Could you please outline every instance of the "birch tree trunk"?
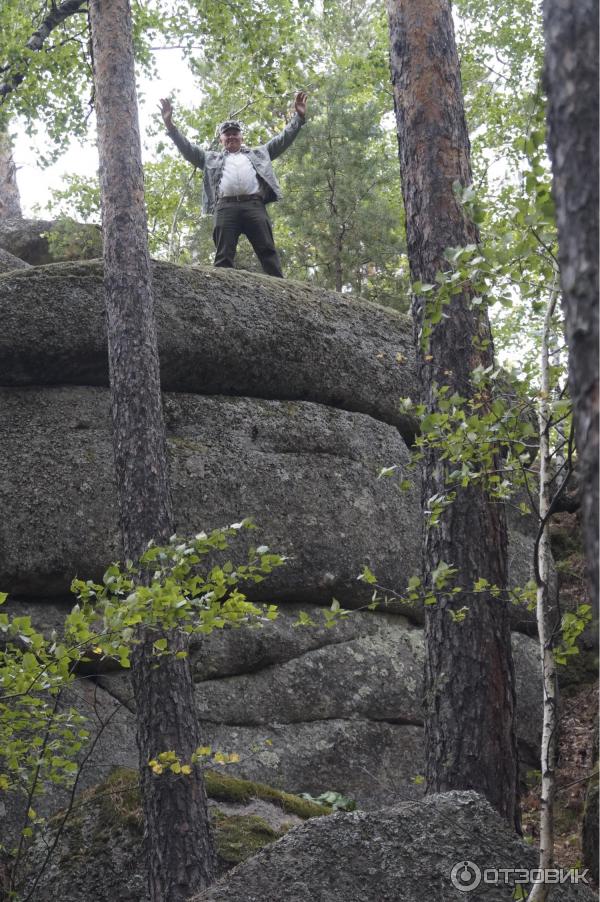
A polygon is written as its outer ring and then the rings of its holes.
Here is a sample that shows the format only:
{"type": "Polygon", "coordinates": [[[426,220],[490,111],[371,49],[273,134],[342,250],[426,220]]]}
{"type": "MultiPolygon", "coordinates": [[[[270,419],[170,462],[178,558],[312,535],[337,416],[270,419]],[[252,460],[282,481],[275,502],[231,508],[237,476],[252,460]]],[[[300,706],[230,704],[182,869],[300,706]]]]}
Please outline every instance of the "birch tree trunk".
{"type": "MultiPolygon", "coordinates": [[[[145,549],[149,539],[166,540],[173,530],[154,315],[135,82],[129,0],[92,0],[90,7],[94,60],[104,244],[104,277],[108,330],[108,343],[116,473],[125,556],[136,560],[145,549]]],[[[133,654],[133,682],[137,711],[137,730],[151,900],[155,902],[182,902],[211,883],[214,872],[214,852],[201,771],[195,767],[190,777],[152,774],[147,762],[163,751],[174,750],[185,763],[200,743],[189,663],[169,655],[157,659],[152,651],[156,632],[143,634],[133,654]]],[[[183,640],[169,637],[172,650],[184,650],[183,640]]]]}
{"type": "MultiPolygon", "coordinates": [[[[538,418],[540,475],[539,504],[540,532],[537,550],[537,621],[543,680],[543,719],[541,753],[541,795],[539,868],[543,870],[552,869],[554,860],[554,807],[556,791],[556,770],[558,751],[558,705],[556,664],[554,654],[554,631],[557,625],[551,623],[550,585],[552,565],[552,555],[550,541],[550,525],[547,519],[550,510],[553,473],[551,454],[550,431],[552,423],[549,346],[553,317],[558,297],[558,285],[550,297],[546,311],[542,335],[541,358],[541,388],[538,418]]],[[[528,902],[546,902],[551,885],[541,881],[535,883],[528,897],[528,902]]]]}
{"type": "Polygon", "coordinates": [[[0,220],[12,218],[22,219],[22,213],[19,190],[16,177],[16,168],[13,157],[13,151],[11,139],[7,130],[0,129],[0,220]]]}
{"type": "MultiPolygon", "coordinates": [[[[449,0],[387,0],[391,64],[398,134],[400,168],[406,216],[408,256],[413,281],[435,283],[436,272],[449,268],[443,250],[478,242],[477,230],[456,198],[452,184],[468,185],[471,181],[470,152],[452,18],[449,0]]],[[[519,827],[517,754],[514,728],[515,690],[506,593],[496,600],[488,595],[469,596],[469,612],[464,623],[455,623],[449,614],[454,599],[446,597],[426,609],[425,731],[427,791],[468,790],[480,791],[509,822],[519,827]]],[[[482,487],[472,484],[457,491],[456,498],[441,516],[440,525],[426,530],[423,555],[424,585],[432,588],[432,573],[442,561],[457,567],[459,584],[468,591],[480,576],[505,590],[507,579],[507,534],[503,506],[491,503],[482,487]]],[[[467,399],[473,394],[471,370],[493,364],[493,348],[487,313],[471,305],[469,293],[455,296],[440,323],[434,326],[426,352],[419,341],[425,318],[424,300],[416,297],[413,305],[421,383],[427,409],[435,410],[435,386],[445,385],[467,399]]],[[[446,490],[446,463],[431,452],[424,463],[423,500],[425,510],[431,497],[446,490]]]]}

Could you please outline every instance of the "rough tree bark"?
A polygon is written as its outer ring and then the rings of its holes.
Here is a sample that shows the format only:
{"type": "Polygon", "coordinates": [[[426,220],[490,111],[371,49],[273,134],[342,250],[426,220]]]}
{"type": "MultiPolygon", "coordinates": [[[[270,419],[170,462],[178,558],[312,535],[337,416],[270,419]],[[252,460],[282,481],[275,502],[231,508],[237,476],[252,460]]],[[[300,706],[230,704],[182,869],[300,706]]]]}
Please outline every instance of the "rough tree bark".
{"type": "MultiPolygon", "coordinates": [[[[397,124],[401,177],[406,216],[408,251],[412,280],[433,283],[437,271],[449,268],[443,256],[445,248],[478,242],[478,232],[452,191],[455,180],[465,187],[471,182],[470,153],[452,18],[449,0],[387,0],[391,65],[397,124]]],[[[517,750],[513,723],[515,696],[507,601],[504,594],[498,600],[485,595],[469,596],[467,619],[456,625],[447,612],[454,602],[449,597],[426,609],[425,737],[427,790],[431,792],[470,788],[483,794],[507,820],[519,828],[517,750]]],[[[507,579],[507,535],[503,507],[490,502],[481,488],[473,484],[457,491],[456,499],[441,517],[440,526],[427,529],[424,541],[424,581],[431,587],[433,571],[442,560],[457,567],[459,584],[468,591],[479,576],[504,589],[507,579]]],[[[433,328],[428,350],[424,352],[419,339],[425,315],[423,298],[414,298],[418,356],[425,403],[435,409],[435,385],[446,385],[465,398],[472,394],[471,370],[494,362],[488,315],[471,306],[468,293],[455,297],[441,322],[433,328]]],[[[431,453],[424,464],[423,502],[445,490],[446,464],[431,453]]]]}
{"type": "Polygon", "coordinates": [[[0,219],[22,218],[22,213],[19,190],[16,178],[16,167],[13,159],[11,138],[8,131],[0,128],[0,219]]]}
{"type": "Polygon", "coordinates": [[[598,373],[598,243],[599,161],[598,138],[598,39],[599,17],[597,0],[545,0],[543,5],[546,48],[545,65],[545,84],[548,97],[548,146],[552,161],[559,244],[559,261],[569,357],[569,387],[574,409],[575,433],[582,487],[582,518],[585,549],[593,604],[598,617],[599,574],[598,510],[599,500],[598,461],[599,454],[598,373]]]}
{"type": "MultiPolygon", "coordinates": [[[[116,470],[125,554],[134,560],[143,552],[149,539],[165,540],[172,531],[172,521],[148,245],[135,82],[129,0],[93,0],[90,4],[97,112],[104,243],[104,278],[107,312],[110,374],[116,470]]],[[[162,751],[174,750],[187,763],[200,742],[193,697],[193,686],[188,661],[164,655],[159,662],[153,654],[154,633],[146,633],[133,654],[133,681],[137,710],[137,729],[151,899],[155,902],[180,902],[211,883],[214,872],[214,851],[201,772],[195,767],[190,777],[154,776],[146,763],[162,751]]]]}

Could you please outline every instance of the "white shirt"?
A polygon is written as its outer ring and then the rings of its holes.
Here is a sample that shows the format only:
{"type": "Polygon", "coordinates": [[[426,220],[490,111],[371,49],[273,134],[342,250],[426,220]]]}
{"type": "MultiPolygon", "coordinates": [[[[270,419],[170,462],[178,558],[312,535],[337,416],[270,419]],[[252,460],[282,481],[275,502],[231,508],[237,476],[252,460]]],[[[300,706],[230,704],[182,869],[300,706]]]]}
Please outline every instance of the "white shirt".
{"type": "Polygon", "coordinates": [[[234,153],[225,152],[225,164],[220,184],[219,195],[224,196],[256,194],[260,192],[260,187],[255,170],[246,153],[240,152],[234,153]]]}

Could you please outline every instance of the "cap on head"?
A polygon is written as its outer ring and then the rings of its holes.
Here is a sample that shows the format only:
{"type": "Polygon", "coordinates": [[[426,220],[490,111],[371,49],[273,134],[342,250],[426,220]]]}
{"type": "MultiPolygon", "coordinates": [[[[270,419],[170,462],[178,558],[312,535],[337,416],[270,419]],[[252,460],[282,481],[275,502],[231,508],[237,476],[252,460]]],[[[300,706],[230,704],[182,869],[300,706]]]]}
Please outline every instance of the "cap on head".
{"type": "Polygon", "coordinates": [[[226,120],[219,125],[217,130],[219,135],[223,134],[229,130],[242,131],[242,126],[240,122],[236,120],[226,120]]]}

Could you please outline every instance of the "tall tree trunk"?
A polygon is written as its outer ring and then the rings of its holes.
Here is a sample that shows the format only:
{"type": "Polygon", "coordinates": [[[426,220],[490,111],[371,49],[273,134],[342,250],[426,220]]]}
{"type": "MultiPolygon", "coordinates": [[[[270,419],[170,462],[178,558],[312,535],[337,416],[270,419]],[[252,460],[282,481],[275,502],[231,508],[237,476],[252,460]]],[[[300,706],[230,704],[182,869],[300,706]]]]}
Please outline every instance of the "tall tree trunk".
{"type": "MultiPolygon", "coordinates": [[[[172,531],[172,520],[149,255],[136,95],[129,0],[92,0],[90,7],[94,61],[104,240],[104,279],[107,311],[109,359],[116,471],[125,556],[139,558],[150,538],[165,540],[172,531]]],[[[211,883],[214,871],[214,854],[202,774],[196,767],[190,777],[152,774],[147,762],[162,751],[174,750],[186,763],[200,743],[189,663],[167,655],[158,660],[152,653],[156,633],[143,634],[133,656],[133,683],[137,709],[137,728],[151,898],[155,902],[180,902],[211,883]]]]}
{"type": "Polygon", "coordinates": [[[335,242],[334,257],[334,265],[335,289],[338,293],[342,293],[343,283],[343,264],[342,260],[343,248],[343,235],[338,235],[335,242]]]}
{"type": "MultiPolygon", "coordinates": [[[[392,76],[396,111],[400,166],[407,227],[408,254],[413,281],[435,282],[436,272],[449,268],[443,256],[445,248],[477,242],[477,230],[454,195],[453,182],[466,186],[471,182],[470,153],[452,18],[448,0],[388,0],[392,76]]],[[[448,613],[454,602],[448,596],[426,610],[425,738],[427,791],[471,789],[482,793],[507,820],[519,827],[516,741],[513,723],[515,696],[507,601],[504,593],[501,600],[482,595],[468,597],[469,612],[465,621],[456,624],[448,613]]],[[[504,589],[507,582],[507,534],[503,507],[490,501],[481,487],[473,484],[457,491],[455,502],[442,514],[439,526],[427,529],[424,541],[424,581],[431,587],[433,570],[443,561],[457,567],[459,584],[468,591],[479,576],[504,589]]],[[[471,306],[468,293],[455,297],[441,322],[434,326],[426,353],[419,340],[425,317],[423,298],[415,298],[414,307],[420,375],[426,405],[435,410],[435,384],[468,398],[473,392],[471,373],[476,366],[488,366],[494,361],[488,315],[471,306]]],[[[423,469],[423,502],[445,491],[447,468],[444,461],[430,453],[423,469]]]]}
{"type": "MultiPolygon", "coordinates": [[[[550,345],[552,330],[552,322],[558,298],[558,278],[547,305],[541,339],[540,367],[541,371],[541,385],[538,414],[539,458],[539,505],[540,533],[538,537],[536,578],[537,586],[537,620],[544,698],[541,752],[541,801],[539,839],[539,869],[544,872],[554,867],[554,808],[556,793],[556,770],[558,755],[559,722],[557,673],[555,655],[555,626],[552,621],[551,598],[551,586],[553,560],[551,547],[549,513],[551,505],[551,487],[553,479],[552,452],[550,437],[553,426],[552,415],[552,392],[550,376],[550,345]]],[[[545,880],[535,881],[526,902],[545,902],[552,888],[545,880]]]]}
{"type": "Polygon", "coordinates": [[[599,161],[598,138],[598,39],[599,17],[597,0],[544,0],[544,28],[546,44],[545,83],[548,96],[548,146],[552,160],[559,243],[559,260],[569,356],[569,388],[574,407],[576,445],[582,486],[582,514],[584,541],[593,604],[598,617],[599,501],[598,465],[599,450],[598,321],[598,245],[599,161]]]}
{"type": "Polygon", "coordinates": [[[0,129],[0,220],[12,218],[22,218],[22,213],[19,190],[16,178],[16,168],[13,157],[12,142],[8,130],[0,129]]]}

